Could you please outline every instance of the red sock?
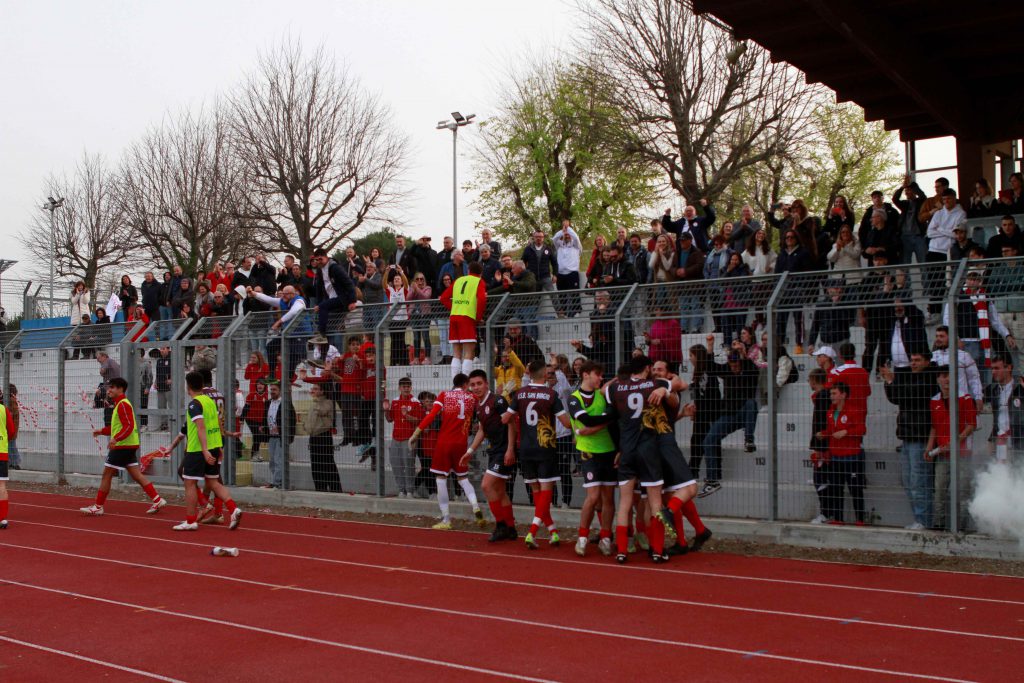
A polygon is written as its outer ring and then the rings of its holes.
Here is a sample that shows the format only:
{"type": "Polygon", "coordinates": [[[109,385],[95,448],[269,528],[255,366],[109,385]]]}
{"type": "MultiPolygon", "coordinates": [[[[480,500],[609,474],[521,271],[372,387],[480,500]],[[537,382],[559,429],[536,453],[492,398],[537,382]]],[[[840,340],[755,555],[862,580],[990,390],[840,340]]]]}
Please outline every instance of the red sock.
{"type": "Polygon", "coordinates": [[[504,518],[507,524],[511,527],[515,527],[515,519],[513,507],[510,503],[502,508],[504,514],[504,518]]]}
{"type": "Polygon", "coordinates": [[[681,511],[672,511],[674,524],[676,530],[678,534],[682,537],[683,531],[683,516],[681,511]]]}
{"type": "Polygon", "coordinates": [[[589,538],[589,528],[582,526],[578,528],[578,538],[589,538]]]}
{"type": "Polygon", "coordinates": [[[200,507],[204,507],[210,503],[207,498],[202,491],[197,491],[197,502],[200,507]]]}
{"type": "Polygon", "coordinates": [[[226,507],[229,514],[233,514],[233,512],[237,509],[237,505],[233,499],[229,499],[222,504],[226,507]]]}
{"type": "Polygon", "coordinates": [[[8,516],[9,506],[9,500],[0,500],[0,520],[6,520],[8,516]]]}
{"type": "Polygon", "coordinates": [[[542,522],[538,517],[534,517],[532,522],[529,528],[529,533],[533,535],[537,534],[538,531],[542,522]]]}
{"type": "Polygon", "coordinates": [[[599,533],[599,535],[600,539],[611,538],[612,534],[610,530],[601,529],[599,533]]]}
{"type": "Polygon", "coordinates": [[[218,497],[214,499],[214,505],[215,515],[220,515],[222,512],[224,506],[224,502],[218,497]]]}
{"type": "Polygon", "coordinates": [[[496,522],[505,522],[504,516],[505,518],[503,507],[500,502],[495,501],[488,503],[489,507],[496,522]]]}
{"type": "Polygon", "coordinates": [[[626,554],[628,550],[628,545],[629,535],[627,526],[616,526],[615,535],[616,543],[619,554],[626,554]]]}
{"type": "Polygon", "coordinates": [[[535,506],[535,516],[539,518],[546,525],[551,524],[550,507],[553,496],[553,490],[542,490],[534,494],[535,506]]]}
{"type": "Polygon", "coordinates": [[[697,534],[701,534],[705,532],[706,528],[702,521],[702,520],[693,501],[691,500],[682,504],[682,513],[693,527],[697,534]]]}
{"type": "Polygon", "coordinates": [[[103,506],[108,495],[108,492],[98,491],[96,497],[96,506],[103,506]]]}
{"type": "Polygon", "coordinates": [[[647,532],[652,552],[659,555],[663,553],[664,549],[664,541],[665,537],[663,524],[657,518],[653,517],[649,520],[647,532]]]}
{"type": "Polygon", "coordinates": [[[143,487],[144,491],[151,500],[155,502],[159,500],[160,497],[153,484],[150,483],[143,487]]]}
{"type": "Polygon", "coordinates": [[[195,515],[187,515],[186,520],[187,523],[191,524],[196,522],[199,516],[195,515]]]}

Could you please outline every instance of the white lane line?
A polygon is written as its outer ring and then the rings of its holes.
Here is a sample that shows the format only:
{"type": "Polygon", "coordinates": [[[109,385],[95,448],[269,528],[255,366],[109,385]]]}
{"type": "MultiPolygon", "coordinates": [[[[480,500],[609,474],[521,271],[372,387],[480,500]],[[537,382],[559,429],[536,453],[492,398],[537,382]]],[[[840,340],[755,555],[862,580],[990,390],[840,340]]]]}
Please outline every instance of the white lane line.
{"type": "MultiPolygon", "coordinates": [[[[214,624],[219,628],[226,626],[243,630],[365,653],[388,657],[491,676],[540,683],[547,683],[554,679],[542,679],[494,670],[404,654],[396,652],[307,636],[228,621],[224,621],[176,611],[145,606],[76,592],[53,588],[7,579],[0,579],[0,583],[128,608],[214,624]]],[[[174,683],[185,683],[174,679],[166,678],[124,667],[109,665],[116,668],[174,683]]],[[[41,649],[82,659],[99,664],[105,664],[99,661],[37,646],[41,649]]],[[[59,554],[88,559],[99,559],[64,553],[59,554]]],[[[158,569],[158,567],[146,565],[132,565],[132,566],[158,569]]],[[[16,643],[25,644],[20,641],[4,638],[16,643]]],[[[195,572],[196,577],[203,575],[195,572]]],[[[23,546],[11,546],[28,549],[23,546]]]]}
{"type": "MultiPolygon", "coordinates": [[[[360,538],[254,528],[246,525],[245,532],[355,543],[397,548],[402,550],[417,549],[445,553],[463,554],[496,558],[505,558],[530,562],[550,562],[570,564],[580,570],[584,567],[609,570],[618,572],[625,571],[655,572],[662,576],[667,572],[688,576],[787,585],[805,589],[809,587],[917,597],[927,594],[927,598],[934,598],[1019,606],[1024,607],[1024,601],[930,592],[912,591],[834,583],[805,581],[682,569],[677,569],[672,565],[660,568],[631,565],[624,566],[606,562],[584,562],[579,560],[547,557],[533,553],[510,554],[498,552],[451,548],[409,543],[400,543],[360,538]]],[[[168,520],[150,516],[109,513],[105,515],[168,525],[168,520]]],[[[79,511],[62,507],[23,503],[19,503],[19,507],[33,507],[70,513],[80,516],[79,511]]]]}
{"type": "Polygon", "coordinates": [[[86,662],[107,668],[116,670],[167,683],[186,683],[181,680],[130,667],[96,659],[75,653],[0,635],[0,640],[16,645],[66,657],[86,662]]]}
{"type": "MultiPolygon", "coordinates": [[[[758,657],[781,661],[910,678],[965,683],[963,679],[958,679],[848,664],[824,660],[818,660],[717,646],[684,642],[576,627],[496,615],[489,615],[447,608],[443,608],[295,586],[287,586],[266,582],[155,565],[132,562],[4,542],[0,542],[0,546],[39,552],[47,554],[183,575],[260,587],[342,599],[352,601],[466,618],[500,622],[579,634],[609,638],[619,642],[625,640],[650,644],[701,650],[738,655],[748,658],[758,657]]],[[[3,579],[0,582],[15,583],[3,579]]],[[[56,589],[42,589],[62,592],[56,589]]]]}
{"type": "MultiPolygon", "coordinates": [[[[665,597],[648,596],[631,593],[622,593],[516,580],[513,585],[532,589],[581,594],[602,598],[617,598],[739,612],[834,622],[844,625],[859,625],[934,633],[946,635],[1004,640],[1024,643],[1024,637],[1019,637],[868,620],[857,617],[837,617],[807,613],[704,602],[665,597]]],[[[450,579],[497,584],[507,588],[510,582],[506,579],[499,579],[440,571],[416,569],[371,563],[254,549],[237,546],[247,553],[297,560],[310,561],[391,572],[398,572],[450,579]]],[[[117,532],[104,531],[37,522],[21,522],[20,524],[52,528],[70,531],[206,548],[208,544],[117,532]]]]}

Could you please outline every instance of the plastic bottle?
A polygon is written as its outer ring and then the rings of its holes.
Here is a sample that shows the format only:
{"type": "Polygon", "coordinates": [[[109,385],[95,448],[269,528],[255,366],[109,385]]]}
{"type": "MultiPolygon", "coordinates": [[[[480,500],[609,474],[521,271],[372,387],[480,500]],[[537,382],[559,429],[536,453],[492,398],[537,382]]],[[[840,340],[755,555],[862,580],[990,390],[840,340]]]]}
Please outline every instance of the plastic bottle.
{"type": "Polygon", "coordinates": [[[227,556],[236,557],[239,555],[239,551],[237,548],[227,547],[222,547],[218,546],[213,548],[210,553],[211,555],[220,557],[227,556]]]}

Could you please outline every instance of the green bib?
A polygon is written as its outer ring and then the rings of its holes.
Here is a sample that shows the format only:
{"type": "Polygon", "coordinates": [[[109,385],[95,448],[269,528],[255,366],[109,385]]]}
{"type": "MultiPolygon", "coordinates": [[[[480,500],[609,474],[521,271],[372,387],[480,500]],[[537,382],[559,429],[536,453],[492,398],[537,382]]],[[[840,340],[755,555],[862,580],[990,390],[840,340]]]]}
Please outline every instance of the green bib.
{"type": "Polygon", "coordinates": [[[5,454],[9,453],[9,436],[7,430],[7,409],[5,405],[0,404],[0,453],[5,454]]]}
{"type": "Polygon", "coordinates": [[[480,278],[472,275],[467,275],[457,279],[453,285],[451,315],[464,316],[476,320],[477,316],[477,296],[480,278]]]}
{"type": "MultiPolygon", "coordinates": [[[[207,447],[210,450],[221,448],[223,444],[217,407],[215,401],[207,396],[200,394],[193,399],[199,402],[203,409],[203,420],[206,431],[207,447]]],[[[187,452],[199,452],[203,450],[198,437],[198,431],[193,420],[187,417],[187,452]]]]}
{"type": "MultiPolygon", "coordinates": [[[[575,435],[577,450],[588,453],[607,453],[616,451],[614,442],[607,428],[603,428],[599,431],[587,436],[575,435]]],[[[594,391],[594,399],[591,404],[587,406],[581,393],[578,389],[572,395],[577,398],[584,407],[588,415],[595,416],[602,415],[605,411],[607,403],[601,391],[594,391]]],[[[585,426],[570,417],[574,432],[585,426]]]]}
{"type": "MultiPolygon", "coordinates": [[[[122,403],[127,404],[128,408],[132,413],[134,424],[134,412],[130,402],[126,399],[122,398],[115,407],[111,420],[111,433],[112,437],[120,432],[123,427],[118,414],[118,408],[122,403]]],[[[131,446],[138,447],[140,444],[140,439],[136,422],[132,432],[124,440],[116,442],[112,439],[110,443],[110,447],[119,446],[131,446]]]]}

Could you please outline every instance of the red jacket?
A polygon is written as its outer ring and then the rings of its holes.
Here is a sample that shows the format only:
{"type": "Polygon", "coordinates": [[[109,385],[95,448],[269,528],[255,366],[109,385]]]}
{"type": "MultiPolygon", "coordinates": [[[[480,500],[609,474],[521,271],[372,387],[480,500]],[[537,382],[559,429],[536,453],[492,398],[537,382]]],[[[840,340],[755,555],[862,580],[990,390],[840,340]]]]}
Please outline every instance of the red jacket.
{"type": "Polygon", "coordinates": [[[862,439],[866,432],[866,427],[862,416],[849,406],[848,401],[843,409],[837,412],[835,406],[830,406],[825,431],[828,441],[829,457],[851,457],[860,454],[862,447],[862,439]],[[846,436],[837,439],[834,434],[839,431],[847,431],[846,436]]]}
{"type": "Polygon", "coordinates": [[[244,374],[244,378],[249,380],[249,391],[254,393],[256,381],[260,379],[265,379],[269,374],[269,366],[265,362],[258,365],[253,363],[248,363],[245,368],[244,374]]]}
{"type": "Polygon", "coordinates": [[[254,389],[246,396],[245,420],[253,424],[261,425],[266,423],[267,403],[269,400],[269,392],[257,393],[254,389]]]}
{"type": "Polygon", "coordinates": [[[846,402],[850,409],[859,411],[862,420],[866,422],[867,402],[871,394],[870,375],[865,369],[852,362],[835,367],[835,375],[830,378],[830,383],[843,382],[849,386],[850,392],[846,402]]]}
{"type": "MultiPolygon", "coordinates": [[[[949,446],[951,442],[950,425],[950,413],[947,399],[943,399],[940,392],[932,398],[930,404],[931,424],[936,436],[936,446],[949,446]]],[[[977,414],[976,403],[970,395],[962,394],[958,400],[958,418],[959,424],[958,433],[962,433],[968,426],[977,428],[977,414]]],[[[966,440],[960,442],[960,456],[971,455],[966,440]]]]}
{"type": "MultiPolygon", "coordinates": [[[[421,403],[413,397],[406,399],[398,397],[391,401],[388,413],[389,421],[393,423],[393,430],[392,439],[397,442],[403,442],[409,440],[419,421],[425,416],[425,411],[421,403]],[[413,418],[415,422],[410,422],[406,417],[413,418]],[[403,408],[409,408],[405,412],[403,408]]],[[[436,442],[436,433],[433,438],[436,442]]],[[[423,436],[426,437],[426,431],[423,436]]]]}
{"type": "Polygon", "coordinates": [[[341,358],[336,361],[339,367],[341,379],[340,384],[340,392],[343,394],[361,394],[361,387],[364,374],[362,366],[362,361],[358,354],[346,353],[341,358]]]}

